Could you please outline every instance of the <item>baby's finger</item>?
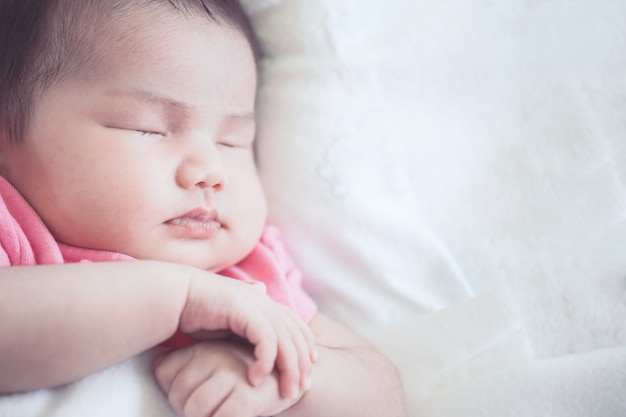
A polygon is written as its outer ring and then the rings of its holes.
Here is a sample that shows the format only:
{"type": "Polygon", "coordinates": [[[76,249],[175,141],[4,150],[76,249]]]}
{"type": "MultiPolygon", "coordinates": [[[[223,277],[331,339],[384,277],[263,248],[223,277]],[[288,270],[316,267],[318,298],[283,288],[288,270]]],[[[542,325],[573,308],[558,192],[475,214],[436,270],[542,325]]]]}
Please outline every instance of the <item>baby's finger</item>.
{"type": "Polygon", "coordinates": [[[294,320],[295,322],[291,328],[292,337],[298,337],[304,340],[306,352],[308,353],[310,362],[316,362],[318,357],[318,352],[317,347],[316,338],[312,330],[309,325],[296,315],[294,315],[294,320]]]}
{"type": "MultiPolygon", "coordinates": [[[[302,365],[302,358],[296,346],[295,340],[287,337],[279,346],[278,356],[276,362],[276,366],[279,372],[279,383],[280,393],[283,398],[295,398],[298,394],[300,390],[300,386],[302,365]]],[[[305,372],[308,372],[306,365],[305,372]]],[[[308,352],[303,357],[308,356],[308,352]]],[[[309,363],[308,358],[305,361],[309,363]]]]}
{"type": "Polygon", "coordinates": [[[297,317],[297,321],[293,328],[292,333],[293,336],[299,336],[305,343],[304,347],[309,357],[309,361],[313,363],[317,361],[318,356],[318,352],[317,347],[316,338],[311,328],[304,321],[297,317]]]}
{"type": "Polygon", "coordinates": [[[316,353],[316,347],[312,346],[315,352],[311,351],[310,343],[306,336],[307,332],[303,332],[295,325],[290,328],[293,345],[296,351],[299,368],[299,389],[305,391],[309,389],[311,383],[310,379],[312,368],[316,353]]]}
{"type": "Polygon", "coordinates": [[[201,401],[197,394],[198,388],[202,391],[207,391],[200,389],[212,380],[207,380],[207,370],[200,366],[189,366],[194,356],[190,350],[184,349],[174,352],[164,359],[159,361],[155,362],[155,377],[166,395],[170,404],[177,414],[183,416],[206,416],[211,414],[200,413],[198,407],[210,408],[210,400],[217,404],[222,400],[219,396],[216,399],[217,389],[210,389],[213,395],[209,396],[201,395],[201,401]],[[192,395],[195,400],[190,401],[192,395]]]}
{"type": "Polygon", "coordinates": [[[215,416],[224,403],[228,401],[233,391],[233,387],[230,381],[225,381],[221,378],[209,378],[196,388],[188,397],[183,405],[181,410],[179,411],[180,415],[192,417],[215,416]]]}
{"type": "Polygon", "coordinates": [[[314,364],[317,360],[319,355],[318,351],[316,338],[311,328],[304,322],[305,330],[302,332],[305,338],[308,345],[308,350],[310,354],[310,359],[314,364]]]}
{"type": "Polygon", "coordinates": [[[256,360],[254,364],[249,368],[248,375],[249,382],[254,386],[258,386],[266,376],[272,372],[274,368],[278,353],[277,341],[275,337],[260,342],[255,346],[254,353],[256,360]]]}
{"type": "Polygon", "coordinates": [[[168,354],[161,355],[153,362],[152,367],[155,377],[159,385],[164,392],[169,392],[174,381],[178,375],[188,363],[191,358],[191,355],[184,355],[183,351],[179,351],[176,358],[173,358],[168,354]]]}

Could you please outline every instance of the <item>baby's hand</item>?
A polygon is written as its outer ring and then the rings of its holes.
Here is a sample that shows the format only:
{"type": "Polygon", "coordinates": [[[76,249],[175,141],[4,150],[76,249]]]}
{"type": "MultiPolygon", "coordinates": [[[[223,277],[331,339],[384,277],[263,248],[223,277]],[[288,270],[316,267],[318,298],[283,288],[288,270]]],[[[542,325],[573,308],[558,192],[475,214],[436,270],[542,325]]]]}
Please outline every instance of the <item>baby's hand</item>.
{"type": "Polygon", "coordinates": [[[250,285],[236,280],[208,273],[198,273],[192,277],[186,304],[180,319],[180,331],[190,334],[202,331],[229,330],[250,342],[254,347],[254,356],[256,360],[248,369],[248,380],[255,387],[276,368],[280,374],[280,394],[286,398],[293,398],[303,389],[307,387],[312,365],[317,357],[314,336],[308,325],[290,309],[271,300],[267,295],[250,285]]]}
{"type": "Polygon", "coordinates": [[[229,341],[212,341],[199,343],[186,348],[169,352],[156,360],[154,364],[155,377],[173,407],[179,415],[186,417],[202,416],[207,417],[228,417],[233,416],[242,417],[272,416],[280,413],[294,404],[301,398],[302,392],[294,398],[286,399],[279,396],[277,373],[273,373],[257,387],[252,387],[245,378],[248,367],[254,360],[251,349],[241,343],[229,341]]]}

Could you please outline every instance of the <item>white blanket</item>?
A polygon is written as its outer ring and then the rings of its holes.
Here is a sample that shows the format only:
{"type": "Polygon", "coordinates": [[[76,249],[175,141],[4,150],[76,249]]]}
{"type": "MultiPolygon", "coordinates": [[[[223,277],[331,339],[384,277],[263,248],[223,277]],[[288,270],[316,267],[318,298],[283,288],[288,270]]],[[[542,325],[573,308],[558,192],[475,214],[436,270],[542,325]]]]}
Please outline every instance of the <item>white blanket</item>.
{"type": "MultiPolygon", "coordinates": [[[[477,0],[246,0],[268,58],[263,62],[259,109],[258,160],[271,205],[271,221],[281,226],[288,243],[307,276],[306,286],[323,310],[364,334],[396,363],[404,378],[412,417],[475,416],[609,417],[626,415],[626,19],[626,0],[508,0],[504,2],[477,0]]],[[[0,398],[0,416],[169,416],[173,414],[149,374],[151,351],[64,388],[0,398]]]]}

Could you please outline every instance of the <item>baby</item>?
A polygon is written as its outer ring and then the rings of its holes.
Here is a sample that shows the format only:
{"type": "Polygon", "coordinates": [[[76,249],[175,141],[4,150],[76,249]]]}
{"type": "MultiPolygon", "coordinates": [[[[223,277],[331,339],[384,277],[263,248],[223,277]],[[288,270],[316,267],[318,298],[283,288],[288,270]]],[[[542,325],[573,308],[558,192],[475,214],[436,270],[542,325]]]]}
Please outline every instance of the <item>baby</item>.
{"type": "Polygon", "coordinates": [[[404,398],[396,370],[381,354],[349,330],[320,313],[300,285],[300,276],[282,245],[277,229],[266,225],[266,204],[253,157],[258,50],[249,22],[236,0],[1,0],[0,5],[0,249],[0,393],[15,393],[72,382],[161,344],[170,348],[153,363],[156,380],[177,412],[185,416],[405,416],[404,398]],[[174,334],[188,336],[185,343],[171,341],[174,334]]]}

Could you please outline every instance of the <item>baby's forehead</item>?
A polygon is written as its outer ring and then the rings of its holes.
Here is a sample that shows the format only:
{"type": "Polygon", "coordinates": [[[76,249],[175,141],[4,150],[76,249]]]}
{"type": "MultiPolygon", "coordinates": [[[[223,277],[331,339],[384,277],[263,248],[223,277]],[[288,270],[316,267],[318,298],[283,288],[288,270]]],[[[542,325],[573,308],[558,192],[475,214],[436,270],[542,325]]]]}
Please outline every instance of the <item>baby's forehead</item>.
{"type": "Polygon", "coordinates": [[[141,1],[137,0],[81,0],[77,2],[73,0],[61,0],[58,7],[51,14],[47,27],[50,32],[55,32],[77,41],[83,40],[90,41],[103,41],[118,40],[130,37],[140,30],[159,28],[166,32],[173,27],[176,20],[202,22],[206,24],[224,24],[227,20],[207,9],[198,7],[196,3],[205,3],[191,0],[179,3],[193,4],[197,6],[183,8],[175,6],[175,2],[164,0],[141,1]]]}
{"type": "Polygon", "coordinates": [[[117,8],[91,10],[72,17],[72,26],[62,34],[66,39],[60,39],[60,43],[64,45],[62,54],[68,58],[67,63],[75,66],[70,70],[74,73],[81,73],[85,71],[96,71],[106,69],[106,60],[117,59],[127,55],[131,58],[141,59],[143,54],[159,48],[166,43],[165,41],[173,32],[186,30],[191,25],[219,25],[224,23],[210,18],[204,11],[191,9],[184,13],[170,5],[167,1],[131,2],[132,6],[117,8]]]}
{"type": "Polygon", "coordinates": [[[256,90],[257,70],[255,57],[245,35],[230,25],[225,25],[206,19],[200,19],[177,15],[172,16],[170,10],[169,15],[136,19],[127,14],[126,22],[110,19],[89,42],[88,47],[82,49],[85,55],[78,59],[75,71],[71,72],[62,82],[63,86],[91,91],[95,95],[100,94],[105,102],[105,93],[139,89],[194,106],[207,106],[212,97],[222,97],[223,104],[248,111],[248,102],[256,90]]]}

